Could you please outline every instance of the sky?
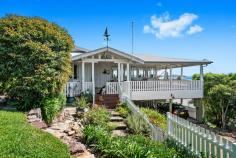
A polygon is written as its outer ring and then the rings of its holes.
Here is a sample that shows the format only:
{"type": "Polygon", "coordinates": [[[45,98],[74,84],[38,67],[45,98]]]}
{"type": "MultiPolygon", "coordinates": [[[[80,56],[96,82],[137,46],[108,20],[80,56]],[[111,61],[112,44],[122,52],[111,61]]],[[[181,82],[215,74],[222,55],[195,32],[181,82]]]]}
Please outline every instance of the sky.
{"type": "MultiPolygon", "coordinates": [[[[76,45],[90,49],[96,49],[105,46],[103,35],[106,26],[111,36],[109,43],[110,46],[131,54],[131,22],[134,21],[134,54],[145,54],[192,59],[207,59],[213,61],[214,63],[204,68],[204,72],[223,73],[236,72],[236,0],[82,0],[4,0],[0,0],[0,17],[3,17],[7,14],[15,14],[25,16],[36,16],[44,18],[51,22],[54,22],[65,28],[73,38],[76,45]]],[[[192,68],[187,68],[183,71],[185,75],[190,75],[194,73],[199,73],[199,66],[192,68]]]]}

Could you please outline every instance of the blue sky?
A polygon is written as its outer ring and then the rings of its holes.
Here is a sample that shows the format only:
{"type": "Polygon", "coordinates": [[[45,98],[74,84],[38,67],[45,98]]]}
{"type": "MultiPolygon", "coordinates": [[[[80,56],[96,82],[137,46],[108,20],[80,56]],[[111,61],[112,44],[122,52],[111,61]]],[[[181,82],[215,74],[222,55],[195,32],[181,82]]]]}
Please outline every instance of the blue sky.
{"type": "MultiPolygon", "coordinates": [[[[236,2],[233,0],[150,0],[82,0],[68,0],[64,1],[56,0],[0,0],[0,18],[6,14],[15,14],[27,16],[39,16],[62,26],[68,30],[77,45],[85,48],[94,49],[105,46],[102,35],[107,25],[111,36],[110,46],[124,51],[131,52],[131,21],[135,21],[134,34],[134,52],[140,54],[149,54],[173,57],[196,59],[208,59],[214,61],[214,63],[205,68],[205,72],[226,73],[235,72],[236,64],[236,2]]],[[[199,73],[199,68],[187,68],[185,74],[189,75],[195,72],[199,73]]]]}

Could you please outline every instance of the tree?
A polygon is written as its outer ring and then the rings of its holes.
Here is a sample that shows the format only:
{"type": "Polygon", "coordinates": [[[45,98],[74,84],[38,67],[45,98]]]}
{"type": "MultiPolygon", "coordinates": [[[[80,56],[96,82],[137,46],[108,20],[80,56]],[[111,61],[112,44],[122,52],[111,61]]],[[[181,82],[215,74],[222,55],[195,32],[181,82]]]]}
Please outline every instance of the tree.
{"type": "Polygon", "coordinates": [[[210,90],[208,94],[209,106],[208,105],[209,110],[213,110],[211,112],[215,113],[216,120],[220,120],[223,128],[227,127],[226,126],[226,123],[229,118],[229,116],[233,116],[228,114],[233,111],[231,110],[235,110],[234,99],[235,101],[236,95],[236,91],[229,86],[227,85],[219,84],[217,85],[216,85],[210,90]]]}
{"type": "MultiPolygon", "coordinates": [[[[230,119],[235,117],[236,111],[236,74],[230,73],[232,74],[218,74],[208,73],[204,75],[204,95],[203,102],[205,109],[206,113],[205,118],[210,122],[215,124],[219,127],[227,128],[226,127],[226,126],[230,119]]],[[[193,79],[199,79],[199,75],[195,74],[194,76],[193,74],[193,79]]]]}
{"type": "Polygon", "coordinates": [[[27,17],[11,15],[0,19],[0,87],[9,97],[15,101],[18,109],[23,110],[28,110],[35,107],[43,107],[42,103],[45,98],[50,98],[57,97],[62,92],[71,72],[71,64],[70,53],[74,45],[71,37],[66,30],[54,23],[51,23],[43,19],[36,17],[27,17]]]}

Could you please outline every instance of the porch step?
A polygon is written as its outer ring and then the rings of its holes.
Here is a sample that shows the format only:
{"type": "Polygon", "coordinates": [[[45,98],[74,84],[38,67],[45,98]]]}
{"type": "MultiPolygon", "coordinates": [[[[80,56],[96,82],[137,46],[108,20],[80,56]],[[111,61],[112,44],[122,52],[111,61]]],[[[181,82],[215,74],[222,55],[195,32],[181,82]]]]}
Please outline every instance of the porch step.
{"type": "Polygon", "coordinates": [[[119,102],[119,96],[116,94],[107,94],[103,95],[96,95],[96,99],[95,97],[96,104],[100,105],[104,105],[108,108],[114,109],[119,102]]]}
{"type": "Polygon", "coordinates": [[[110,119],[111,122],[122,122],[123,120],[123,118],[119,116],[112,116],[110,119]]]}
{"type": "Polygon", "coordinates": [[[123,122],[110,122],[110,125],[115,127],[115,130],[126,130],[127,127],[125,123],[123,122]]]}

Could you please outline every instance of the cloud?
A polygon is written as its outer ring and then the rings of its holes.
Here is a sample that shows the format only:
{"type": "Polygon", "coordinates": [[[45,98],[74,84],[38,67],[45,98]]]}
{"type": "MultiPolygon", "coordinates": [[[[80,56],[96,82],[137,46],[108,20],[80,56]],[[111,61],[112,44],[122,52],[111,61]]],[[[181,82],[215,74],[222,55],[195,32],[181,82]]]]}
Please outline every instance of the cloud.
{"type": "Polygon", "coordinates": [[[203,30],[200,26],[196,25],[193,26],[192,24],[194,20],[198,19],[198,16],[194,14],[190,13],[186,13],[182,14],[179,18],[171,20],[170,16],[168,12],[167,12],[158,17],[155,15],[152,16],[151,19],[150,25],[144,25],[144,30],[143,28],[144,33],[150,33],[154,34],[157,38],[161,39],[166,38],[172,38],[182,36],[186,34],[190,35],[191,34],[195,33],[200,32],[203,30]]]}
{"type": "Polygon", "coordinates": [[[192,25],[186,33],[190,35],[200,32],[204,31],[203,30],[203,28],[202,27],[198,25],[194,25],[193,27],[192,25]]]}

